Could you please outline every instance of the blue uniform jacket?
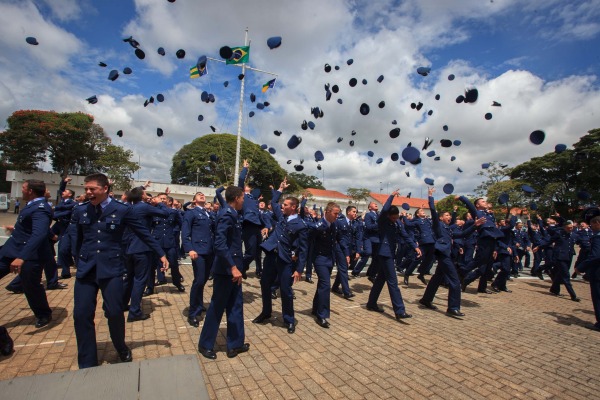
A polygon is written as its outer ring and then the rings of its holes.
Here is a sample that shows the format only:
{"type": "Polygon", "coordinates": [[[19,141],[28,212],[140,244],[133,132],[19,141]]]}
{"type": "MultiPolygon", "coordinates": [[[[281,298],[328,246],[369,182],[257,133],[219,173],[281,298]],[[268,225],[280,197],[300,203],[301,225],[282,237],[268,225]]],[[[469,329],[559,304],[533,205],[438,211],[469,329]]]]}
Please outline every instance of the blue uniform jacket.
{"type": "Polygon", "coordinates": [[[232,275],[231,269],[234,265],[239,269],[243,267],[242,238],[241,225],[237,211],[227,204],[220,214],[216,226],[214,248],[216,256],[213,266],[213,270],[214,274],[225,275],[232,275]]]}
{"type": "Polygon", "coordinates": [[[336,250],[341,253],[345,257],[349,257],[351,252],[351,247],[352,237],[351,230],[350,226],[346,217],[340,214],[337,220],[333,222],[336,226],[336,231],[338,232],[338,236],[339,240],[337,240],[336,245],[336,250]]]}
{"type": "MultiPolygon", "coordinates": [[[[153,217],[168,217],[169,213],[168,208],[163,203],[159,203],[156,207],[150,205],[144,202],[140,202],[132,205],[133,212],[144,226],[150,231],[152,229],[153,221],[153,217]]],[[[127,248],[127,254],[133,254],[151,251],[151,248],[142,240],[137,236],[132,236],[129,244],[127,248]]]]}
{"type": "MultiPolygon", "coordinates": [[[[258,199],[256,199],[250,194],[245,193],[243,206],[241,214],[244,222],[252,223],[252,224],[260,226],[264,226],[264,222],[262,220],[260,211],[258,205],[258,199]]],[[[248,168],[243,168],[239,176],[238,185],[243,191],[245,187],[245,182],[248,172],[248,168]]]]}
{"type": "MultiPolygon", "coordinates": [[[[214,243],[215,221],[204,208],[196,207],[189,210],[185,213],[182,225],[182,241],[185,252],[194,251],[200,255],[210,255],[214,253],[214,243]]],[[[226,210],[220,208],[220,212],[226,210]]]]}
{"type": "Polygon", "coordinates": [[[172,248],[177,247],[176,236],[179,233],[182,222],[181,214],[177,209],[167,208],[168,216],[166,217],[153,217],[153,228],[152,233],[154,237],[159,243],[163,249],[172,248]]]}
{"type": "Polygon", "coordinates": [[[486,238],[490,237],[496,239],[504,237],[504,234],[497,228],[494,215],[485,210],[477,210],[473,204],[464,196],[460,196],[460,200],[464,203],[468,210],[474,220],[484,217],[486,218],[486,222],[481,226],[478,232],[478,238],[486,238]]]}
{"type": "Polygon", "coordinates": [[[600,282],[600,231],[598,232],[593,232],[590,242],[590,252],[587,258],[581,263],[577,266],[577,270],[582,273],[586,273],[592,282],[600,282]]]}
{"type": "Polygon", "coordinates": [[[43,260],[51,252],[50,243],[48,239],[52,213],[51,208],[44,198],[39,198],[33,201],[21,209],[12,234],[0,250],[0,256],[14,259],[19,258],[26,261],[31,260],[43,260]]]}
{"type": "Polygon", "coordinates": [[[474,224],[472,224],[464,230],[456,230],[451,228],[451,226],[439,220],[439,216],[435,207],[434,198],[430,195],[428,199],[432,217],[431,216],[433,227],[433,232],[435,236],[435,249],[446,256],[450,257],[454,238],[464,237],[473,233],[476,228],[474,224]]]}
{"type": "Polygon", "coordinates": [[[289,264],[293,263],[292,256],[294,255],[298,257],[296,265],[296,271],[302,273],[307,261],[308,251],[308,238],[309,234],[308,227],[304,220],[297,214],[295,218],[286,220],[284,215],[278,202],[281,195],[281,191],[273,191],[271,203],[276,223],[273,233],[260,246],[267,251],[277,250],[278,257],[285,263],[289,264]]]}
{"type": "Polygon", "coordinates": [[[152,236],[148,228],[140,219],[131,206],[112,199],[106,206],[97,222],[94,217],[95,213],[94,207],[88,202],[82,204],[75,208],[72,214],[71,224],[77,227],[72,232],[73,255],[76,255],[77,278],[83,278],[91,271],[95,269],[97,279],[103,279],[121,276],[126,272],[122,244],[124,231],[128,228],[141,240],[148,244],[153,251],[160,257],[165,256],[164,252],[158,243],[152,236]]]}
{"type": "Polygon", "coordinates": [[[378,222],[379,232],[380,247],[378,255],[391,258],[395,256],[400,237],[400,239],[409,243],[414,249],[418,246],[413,242],[404,230],[400,230],[398,224],[389,220],[388,215],[394,196],[390,195],[383,207],[377,221],[378,222]]]}
{"type": "Polygon", "coordinates": [[[380,240],[379,233],[378,217],[377,213],[373,211],[369,211],[365,216],[364,221],[364,237],[369,240],[373,243],[379,243],[380,240]]]}
{"type": "Polygon", "coordinates": [[[419,233],[419,244],[432,244],[436,242],[435,238],[433,234],[432,224],[432,220],[425,218],[416,217],[411,220],[403,217],[403,221],[407,227],[410,226],[410,227],[418,229],[419,233]]]}

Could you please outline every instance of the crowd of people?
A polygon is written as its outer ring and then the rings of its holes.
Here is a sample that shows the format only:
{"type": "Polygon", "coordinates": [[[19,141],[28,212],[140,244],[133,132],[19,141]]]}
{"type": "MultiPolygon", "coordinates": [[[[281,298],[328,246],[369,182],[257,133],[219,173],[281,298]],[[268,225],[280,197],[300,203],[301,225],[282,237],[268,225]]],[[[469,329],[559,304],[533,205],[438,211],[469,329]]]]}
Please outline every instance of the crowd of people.
{"type": "MultiPolygon", "coordinates": [[[[218,189],[212,203],[199,191],[190,203],[180,204],[168,191],[151,196],[147,191],[148,184],[128,191],[120,200],[113,196],[109,179],[101,173],[85,177],[85,193],[77,197],[67,186],[71,178],[64,178],[60,189],[62,199],[52,210],[44,182],[30,179],[22,184],[23,206],[15,226],[4,227],[12,234],[0,251],[0,279],[12,271],[18,275],[6,288],[24,294],[40,328],[52,323],[52,312],[40,279],[44,270],[48,289],[66,288],[57,278],[71,279],[71,267],[76,267],[73,314],[80,369],[98,365],[94,318],[99,290],[102,294],[104,314],[108,322],[110,337],[121,361],[132,361],[132,353],[125,341],[125,324],[152,318],[142,310],[142,297],[154,295],[156,285],[165,285],[169,268],[173,284],[181,294],[187,291],[179,267],[180,259],[190,257],[194,276],[189,291],[188,324],[199,328],[203,312],[205,316],[197,348],[205,358],[216,359],[215,342],[224,312],[227,320],[227,357],[234,357],[249,350],[244,328],[242,284],[254,262],[256,278],[260,279],[262,309],[252,322],[260,325],[272,319],[273,299],[280,298],[283,322],[289,334],[295,334],[294,285],[302,279],[315,284],[312,311],[316,324],[325,329],[330,327],[332,292],[350,301],[355,296],[349,283],[367,267],[366,276],[372,283],[366,309],[380,314],[385,311],[377,302],[386,284],[396,320],[411,319],[403,301],[397,276],[408,289],[413,273],[426,288],[419,302],[425,309],[437,309],[433,299],[440,285],[448,288],[447,316],[462,319],[461,297],[471,283],[478,281],[477,293],[511,292],[506,283],[527,269],[540,279],[552,278],[551,293],[558,296],[563,285],[573,301],[580,301],[569,281],[580,273],[589,281],[596,318],[590,328],[600,332],[600,209],[592,208],[578,225],[557,215],[526,221],[526,228],[515,212],[498,219],[483,197],[472,202],[464,196],[456,197],[469,211],[463,215],[436,210],[433,186],[428,189],[429,218],[422,208],[409,216],[392,204],[399,191],[392,192],[380,211],[374,202],[362,216],[354,205],[344,207],[331,201],[324,209],[307,208],[307,199],[283,195],[289,185],[285,179],[277,189],[272,188],[270,204],[263,203],[261,193],[245,182],[251,165],[245,160],[237,185],[218,189]],[[213,285],[212,296],[207,308],[203,290],[210,279],[213,285]],[[576,245],[580,248],[572,276],[570,271],[576,245]]],[[[10,354],[14,347],[7,330],[0,326],[0,352],[10,354]]]]}

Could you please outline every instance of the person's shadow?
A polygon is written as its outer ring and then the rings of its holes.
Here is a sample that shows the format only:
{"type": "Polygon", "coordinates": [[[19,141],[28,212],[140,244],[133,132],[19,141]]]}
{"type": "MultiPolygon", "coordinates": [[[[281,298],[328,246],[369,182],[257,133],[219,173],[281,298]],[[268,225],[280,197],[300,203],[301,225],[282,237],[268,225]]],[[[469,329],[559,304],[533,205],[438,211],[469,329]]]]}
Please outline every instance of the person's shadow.
{"type": "MultiPolygon", "coordinates": [[[[57,325],[61,324],[65,319],[68,315],[67,310],[63,307],[52,307],[52,321],[47,325],[43,327],[30,332],[26,333],[26,335],[35,335],[46,331],[53,328],[57,325]]],[[[33,315],[31,315],[15,320],[9,322],[4,325],[7,329],[10,328],[21,325],[30,325],[34,326],[37,318],[33,315]]]]}

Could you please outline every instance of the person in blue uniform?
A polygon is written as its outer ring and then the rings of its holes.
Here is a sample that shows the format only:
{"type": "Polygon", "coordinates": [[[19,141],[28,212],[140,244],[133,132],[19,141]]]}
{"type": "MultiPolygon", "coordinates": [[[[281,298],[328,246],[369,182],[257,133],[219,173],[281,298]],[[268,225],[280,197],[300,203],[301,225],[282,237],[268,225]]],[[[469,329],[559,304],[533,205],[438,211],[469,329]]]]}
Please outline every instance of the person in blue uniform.
{"type": "Polygon", "coordinates": [[[515,226],[515,246],[517,251],[518,263],[516,263],[518,268],[515,277],[518,277],[518,272],[523,271],[523,268],[529,268],[531,263],[530,250],[531,252],[531,243],[528,236],[527,232],[523,230],[523,224],[521,220],[518,220],[515,226]]]}
{"type": "MultiPolygon", "coordinates": [[[[150,318],[150,315],[143,312],[141,307],[142,297],[154,293],[154,274],[151,272],[154,267],[154,253],[152,248],[140,237],[132,234],[126,252],[128,259],[127,267],[126,294],[130,294],[130,298],[124,301],[130,300],[129,313],[127,319],[128,322],[142,321],[150,318]]],[[[140,222],[146,227],[149,232],[152,228],[152,222],[154,217],[164,217],[168,216],[168,209],[161,203],[152,203],[157,205],[153,206],[143,201],[144,195],[144,190],[138,187],[132,189],[129,193],[128,199],[132,206],[132,210],[140,222]]],[[[161,251],[156,253],[160,256],[166,255],[162,248],[161,251]]]]}
{"type": "Polygon", "coordinates": [[[45,291],[41,283],[42,268],[48,263],[48,258],[52,256],[49,239],[49,233],[52,211],[45,198],[46,187],[44,182],[39,180],[26,180],[22,186],[22,200],[27,203],[20,212],[15,227],[6,227],[13,232],[0,250],[0,279],[12,272],[19,275],[23,291],[31,309],[36,318],[35,327],[40,328],[49,324],[52,319],[52,311],[49,306],[45,291]]]}
{"type": "MultiPolygon", "coordinates": [[[[378,218],[378,228],[380,245],[378,255],[379,271],[372,286],[366,307],[369,311],[381,312],[385,311],[377,305],[377,301],[385,283],[387,284],[395,316],[397,320],[411,318],[412,316],[406,312],[404,303],[398,286],[398,282],[395,267],[394,257],[399,239],[411,242],[406,232],[398,229],[398,222],[400,215],[400,211],[396,206],[392,206],[392,200],[399,194],[397,189],[389,197],[384,205],[378,218]]],[[[411,243],[420,258],[421,252],[415,242],[411,243]]]]}
{"type": "Polygon", "coordinates": [[[451,230],[450,224],[452,217],[447,211],[438,216],[433,197],[434,188],[429,188],[428,193],[428,201],[432,216],[433,231],[435,238],[435,254],[437,261],[436,271],[429,282],[423,295],[419,303],[429,309],[434,310],[438,308],[433,304],[434,297],[440,285],[446,280],[449,289],[448,298],[447,315],[454,317],[461,317],[465,315],[460,311],[461,299],[461,293],[460,282],[456,268],[451,258],[453,239],[470,235],[476,228],[484,223],[485,219],[481,218],[464,231],[451,230]]]}
{"type": "Polygon", "coordinates": [[[124,276],[126,272],[122,242],[124,232],[127,227],[138,237],[150,246],[161,258],[164,270],[168,269],[168,262],[163,251],[131,206],[109,198],[109,180],[104,174],[96,173],[84,178],[86,195],[89,201],[75,208],[72,214],[71,224],[76,226],[72,234],[73,253],[76,254],[76,280],[74,290],[74,304],[73,315],[78,351],[78,360],[79,368],[93,367],[98,365],[95,324],[94,320],[98,290],[102,293],[104,314],[108,321],[108,326],[111,339],[121,361],[126,362],[132,361],[132,352],[125,342],[124,293],[125,289],[124,276]]]}
{"type": "Polygon", "coordinates": [[[415,217],[411,220],[406,218],[402,218],[405,226],[416,227],[418,230],[418,244],[422,255],[419,259],[415,259],[411,265],[405,270],[404,277],[404,282],[408,287],[409,278],[417,267],[419,265],[419,273],[417,277],[423,284],[427,283],[424,277],[431,269],[435,256],[434,248],[436,243],[433,233],[432,224],[432,220],[427,217],[423,208],[419,208],[415,213],[415,217]]]}
{"type": "Polygon", "coordinates": [[[308,227],[302,218],[298,214],[299,200],[294,197],[287,197],[280,206],[278,202],[283,192],[289,185],[285,178],[277,191],[273,191],[271,203],[274,215],[277,222],[273,232],[261,246],[266,253],[263,273],[261,277],[261,285],[262,307],[261,313],[254,319],[252,323],[261,323],[271,318],[272,307],[271,288],[277,277],[279,277],[282,307],[283,321],[289,334],[294,334],[296,323],[294,315],[292,285],[300,280],[308,255],[308,227]]]}
{"type": "Polygon", "coordinates": [[[600,332],[600,216],[594,216],[589,222],[591,229],[593,233],[590,240],[590,249],[587,259],[578,264],[575,271],[578,273],[586,273],[589,277],[591,296],[596,320],[595,324],[588,328],[600,332]]]}
{"type": "Polygon", "coordinates": [[[515,238],[515,233],[514,229],[517,218],[515,214],[501,222],[499,228],[505,237],[497,239],[496,250],[496,261],[500,266],[498,273],[492,283],[491,287],[494,292],[511,292],[511,290],[507,288],[507,282],[511,272],[514,259],[517,257],[516,252],[516,247],[514,246],[515,238]]]}
{"type": "MultiPolygon", "coordinates": [[[[168,217],[161,217],[157,216],[153,217],[153,226],[152,233],[155,239],[158,241],[166,255],[170,267],[173,285],[177,288],[179,292],[184,292],[185,289],[181,282],[181,275],[179,269],[178,253],[179,249],[178,243],[176,239],[182,223],[182,218],[180,212],[173,208],[173,198],[168,195],[168,188],[165,193],[160,193],[156,196],[159,200],[165,206],[168,213],[168,217]]],[[[165,275],[159,267],[155,269],[159,280],[166,280],[165,275]]]]}
{"type": "MultiPolygon", "coordinates": [[[[593,232],[585,221],[581,221],[577,230],[574,234],[576,235],[576,239],[575,243],[579,246],[579,252],[576,262],[575,260],[574,268],[576,269],[579,264],[588,258],[591,248],[591,239],[593,235],[593,232]]],[[[571,277],[573,279],[577,278],[578,272],[574,271],[571,277]]]]}
{"type": "Polygon", "coordinates": [[[194,207],[185,212],[182,225],[182,241],[185,253],[189,255],[192,262],[193,274],[194,278],[190,290],[190,304],[188,314],[188,323],[194,327],[198,327],[201,313],[205,311],[203,299],[204,288],[208,280],[214,257],[213,245],[214,241],[215,223],[214,217],[205,209],[206,200],[205,195],[201,192],[197,192],[193,198],[194,207]]]}
{"type": "Polygon", "coordinates": [[[259,247],[263,236],[267,234],[268,230],[265,225],[260,212],[258,204],[260,195],[260,190],[257,194],[249,185],[245,184],[246,179],[248,175],[250,165],[247,160],[243,160],[243,168],[239,176],[238,185],[246,193],[244,194],[245,200],[243,205],[242,216],[243,220],[242,229],[244,248],[244,255],[242,273],[246,279],[246,272],[249,268],[250,264],[255,260],[257,277],[261,276],[260,263],[257,259],[260,257],[259,247]]]}
{"type": "Polygon", "coordinates": [[[250,344],[245,342],[245,337],[243,311],[242,284],[243,278],[240,269],[243,265],[242,244],[242,233],[238,213],[242,210],[245,197],[242,188],[230,186],[225,190],[225,200],[227,204],[220,212],[216,227],[214,246],[216,256],[214,265],[213,278],[213,295],[205,319],[199,340],[198,351],[207,359],[217,359],[214,347],[219,330],[219,326],[224,312],[226,312],[227,326],[227,357],[231,358],[249,350],[250,344]]]}
{"type": "Polygon", "coordinates": [[[369,258],[371,258],[371,263],[367,271],[367,276],[370,281],[374,281],[378,271],[377,261],[377,256],[380,243],[377,220],[378,220],[378,207],[376,203],[372,202],[368,205],[368,211],[365,215],[364,219],[363,242],[363,252],[361,258],[352,271],[353,276],[358,277],[366,265],[369,258]]]}
{"type": "Polygon", "coordinates": [[[495,293],[487,289],[487,278],[493,262],[497,239],[504,237],[503,233],[497,228],[494,215],[489,210],[488,204],[482,197],[475,200],[474,204],[469,201],[465,196],[457,196],[456,199],[462,201],[475,221],[481,218],[485,218],[485,223],[480,227],[477,237],[477,250],[473,259],[464,269],[465,274],[462,284],[462,291],[464,292],[470,283],[479,278],[478,293],[486,293],[488,294],[495,293]]]}
{"type": "Polygon", "coordinates": [[[66,188],[67,184],[73,179],[66,176],[61,182],[59,189],[61,196],[61,200],[54,208],[54,213],[53,217],[56,221],[52,228],[53,233],[58,236],[58,251],[57,264],[61,271],[61,278],[66,279],[71,278],[70,266],[73,265],[73,259],[71,251],[70,235],[65,234],[69,226],[73,207],[77,204],[75,200],[75,191],[66,188]]]}
{"type": "Polygon", "coordinates": [[[351,225],[352,220],[356,218],[356,208],[349,205],[346,209],[346,216],[340,215],[335,222],[337,231],[340,238],[336,243],[336,250],[335,254],[337,269],[336,277],[332,286],[332,292],[343,295],[344,298],[348,300],[355,296],[350,289],[348,271],[352,254],[356,253],[352,251],[353,243],[353,233],[351,225]]]}
{"type": "Polygon", "coordinates": [[[529,239],[531,243],[532,250],[533,256],[533,262],[532,267],[530,273],[533,276],[538,276],[539,279],[544,280],[544,277],[541,268],[541,262],[543,258],[543,252],[542,248],[544,241],[542,233],[540,232],[539,225],[530,219],[527,219],[527,227],[529,239]]]}

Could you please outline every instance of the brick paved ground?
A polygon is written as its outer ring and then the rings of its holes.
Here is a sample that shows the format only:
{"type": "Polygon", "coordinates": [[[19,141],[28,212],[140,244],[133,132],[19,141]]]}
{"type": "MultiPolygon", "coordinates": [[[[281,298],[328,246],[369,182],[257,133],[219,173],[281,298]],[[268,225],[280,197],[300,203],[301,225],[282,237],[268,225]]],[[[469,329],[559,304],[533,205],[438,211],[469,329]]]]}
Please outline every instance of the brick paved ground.
{"type": "MultiPolygon", "coordinates": [[[[296,286],[297,331],[291,336],[281,325],[280,301],[276,300],[273,324],[255,325],[250,322],[260,311],[259,283],[252,275],[244,284],[244,312],[247,341],[251,344],[251,351],[232,360],[225,356],[224,324],[217,343],[218,358],[215,362],[198,357],[211,398],[320,398],[461,398],[599,398],[600,334],[584,328],[594,319],[588,284],[579,280],[573,284],[583,302],[575,304],[566,297],[557,298],[548,294],[549,282],[530,279],[519,279],[509,283],[512,294],[477,295],[471,287],[463,297],[464,320],[451,319],[444,315],[447,292],[441,289],[435,302],[440,308],[440,312],[419,308],[417,301],[425,288],[419,282],[402,289],[408,312],[415,316],[405,324],[395,321],[386,289],[379,300],[387,312],[381,315],[364,309],[371,283],[364,277],[352,280],[351,285],[357,296],[351,302],[333,294],[331,328],[327,330],[320,328],[309,314],[315,286],[303,281],[296,286]]],[[[8,328],[15,341],[16,352],[9,358],[0,358],[0,379],[77,369],[76,348],[72,316],[73,279],[68,280],[69,290],[48,292],[49,301],[54,310],[54,321],[50,326],[37,330],[24,296],[7,293],[3,288],[10,281],[8,276],[0,282],[0,323],[8,328]]],[[[127,324],[127,339],[137,360],[184,354],[195,354],[200,330],[186,324],[188,293],[180,294],[172,286],[160,286],[157,294],[143,300],[145,312],[153,312],[150,320],[127,324]]],[[[100,359],[104,363],[116,363],[117,355],[109,341],[107,326],[99,303],[96,316],[100,359]]],[[[182,267],[186,287],[192,282],[191,267],[186,265],[182,267]]],[[[207,287],[207,298],[213,288],[207,287]]]]}

